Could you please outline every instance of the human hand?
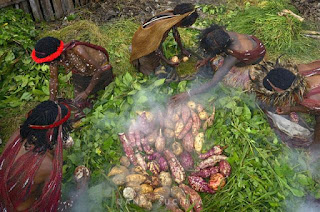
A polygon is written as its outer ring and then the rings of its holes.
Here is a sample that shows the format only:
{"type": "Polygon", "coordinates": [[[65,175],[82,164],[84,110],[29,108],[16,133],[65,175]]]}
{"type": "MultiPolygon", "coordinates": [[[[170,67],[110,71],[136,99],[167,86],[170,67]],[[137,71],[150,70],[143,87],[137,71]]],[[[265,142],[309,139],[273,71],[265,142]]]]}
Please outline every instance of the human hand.
{"type": "Polygon", "coordinates": [[[76,104],[77,102],[81,102],[83,100],[87,99],[88,95],[86,91],[84,91],[80,93],[76,96],[75,100],[76,104]]]}
{"type": "Polygon", "coordinates": [[[189,95],[187,92],[183,92],[183,93],[178,94],[170,98],[169,105],[176,105],[180,103],[188,100],[190,96],[189,95]]]}
{"type": "Polygon", "coordinates": [[[199,68],[206,65],[208,61],[205,59],[197,61],[196,65],[196,69],[200,69],[199,68]]]}
{"type": "Polygon", "coordinates": [[[276,112],[277,113],[281,115],[285,115],[290,113],[291,111],[291,107],[289,106],[285,106],[281,107],[277,107],[276,112]]]}

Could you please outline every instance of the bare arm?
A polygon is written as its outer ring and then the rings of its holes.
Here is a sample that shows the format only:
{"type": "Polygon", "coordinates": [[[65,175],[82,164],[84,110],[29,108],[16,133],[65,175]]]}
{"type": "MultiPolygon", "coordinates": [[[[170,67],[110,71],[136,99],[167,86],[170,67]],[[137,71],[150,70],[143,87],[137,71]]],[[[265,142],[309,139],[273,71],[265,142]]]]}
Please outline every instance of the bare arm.
{"type": "Polygon", "coordinates": [[[205,92],[209,89],[216,86],[228,73],[230,70],[238,61],[235,57],[228,55],[225,59],[223,64],[217,71],[214,75],[212,79],[208,82],[198,88],[194,89],[189,92],[189,95],[194,95],[199,94],[205,92]]]}
{"type": "Polygon", "coordinates": [[[175,63],[167,59],[163,54],[162,48],[160,44],[159,50],[158,48],[156,51],[157,56],[159,56],[161,60],[168,64],[168,65],[173,66],[177,65],[180,63],[175,63]]]}
{"type": "Polygon", "coordinates": [[[173,26],[172,31],[174,38],[178,45],[183,55],[185,55],[189,57],[190,55],[191,54],[187,51],[185,49],[182,44],[180,35],[176,27],[174,27],[173,26]]]}
{"type": "Polygon", "coordinates": [[[50,64],[50,81],[49,86],[50,100],[54,101],[56,99],[58,84],[58,66],[55,64],[50,64]]]}

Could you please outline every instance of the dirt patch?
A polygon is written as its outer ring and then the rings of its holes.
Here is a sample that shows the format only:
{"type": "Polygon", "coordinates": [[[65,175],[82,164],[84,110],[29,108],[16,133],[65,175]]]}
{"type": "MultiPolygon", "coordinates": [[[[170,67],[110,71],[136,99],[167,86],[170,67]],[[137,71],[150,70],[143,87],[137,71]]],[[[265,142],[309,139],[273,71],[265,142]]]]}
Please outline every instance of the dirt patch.
{"type": "Polygon", "coordinates": [[[318,26],[319,29],[320,25],[320,0],[292,0],[293,5],[297,8],[302,15],[307,19],[315,22],[318,26]]]}
{"type": "MultiPolygon", "coordinates": [[[[100,2],[91,4],[88,11],[87,15],[89,19],[97,23],[102,23],[116,17],[130,18],[134,18],[142,22],[146,19],[151,17],[159,12],[170,8],[174,8],[177,4],[185,2],[181,0],[172,1],[160,0],[107,0],[102,3],[100,2]]],[[[222,3],[226,2],[226,0],[218,0],[213,3],[209,0],[189,0],[188,3],[199,4],[211,4],[218,5],[222,3]]]]}

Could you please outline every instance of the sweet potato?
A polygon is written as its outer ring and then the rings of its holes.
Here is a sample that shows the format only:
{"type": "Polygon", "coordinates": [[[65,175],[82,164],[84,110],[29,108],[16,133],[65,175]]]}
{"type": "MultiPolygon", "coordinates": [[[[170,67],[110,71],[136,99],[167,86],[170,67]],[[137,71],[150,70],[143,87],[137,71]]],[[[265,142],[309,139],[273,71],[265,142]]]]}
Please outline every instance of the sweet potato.
{"type": "Polygon", "coordinates": [[[130,187],[126,187],[123,191],[123,195],[125,199],[126,198],[128,200],[133,200],[135,198],[136,194],[135,190],[134,189],[130,187]]]}
{"type": "Polygon", "coordinates": [[[164,186],[170,187],[172,185],[172,181],[171,174],[169,172],[165,172],[164,171],[160,172],[159,178],[160,178],[161,185],[164,186]]]}
{"type": "Polygon", "coordinates": [[[193,158],[192,157],[190,153],[185,151],[186,152],[184,152],[180,155],[179,160],[182,166],[185,170],[189,170],[193,168],[194,164],[193,158]]]}
{"type": "Polygon", "coordinates": [[[162,156],[161,155],[159,152],[154,152],[153,154],[149,155],[147,155],[147,160],[151,161],[156,159],[162,156]]]}
{"type": "Polygon", "coordinates": [[[228,159],[227,158],[227,157],[223,155],[215,155],[211,156],[205,160],[201,162],[200,163],[196,168],[196,171],[201,171],[199,170],[204,169],[208,167],[214,166],[214,165],[222,160],[228,159]]]}
{"type": "Polygon", "coordinates": [[[200,120],[207,120],[209,116],[208,116],[207,112],[203,110],[204,111],[199,112],[199,116],[200,120]]]}
{"type": "Polygon", "coordinates": [[[193,111],[191,111],[192,121],[193,121],[192,126],[192,134],[195,135],[197,134],[201,126],[201,122],[200,119],[197,114],[193,111]]]}
{"type": "Polygon", "coordinates": [[[195,138],[194,145],[195,150],[198,154],[201,153],[202,148],[204,141],[204,134],[205,133],[201,132],[197,134],[195,138]]]}
{"type": "Polygon", "coordinates": [[[176,122],[175,129],[175,136],[178,137],[184,128],[184,124],[182,120],[180,119],[176,122]]]}
{"type": "Polygon", "coordinates": [[[114,166],[110,171],[107,176],[114,176],[114,175],[126,173],[129,174],[129,170],[124,166],[118,165],[120,166],[114,166]]]}
{"type": "Polygon", "coordinates": [[[119,133],[118,135],[123,147],[123,149],[126,155],[129,159],[133,165],[137,165],[137,160],[134,154],[133,148],[130,145],[128,140],[127,139],[125,134],[123,133],[119,133]]]}
{"type": "Polygon", "coordinates": [[[147,170],[145,170],[139,165],[135,166],[134,166],[131,171],[133,173],[140,174],[146,176],[148,176],[148,173],[145,171],[147,170]]]}
{"type": "Polygon", "coordinates": [[[162,157],[157,158],[157,161],[160,166],[160,170],[163,171],[167,171],[169,169],[168,164],[165,158],[161,156],[162,157]]]}
{"type": "Polygon", "coordinates": [[[184,184],[180,184],[179,187],[184,191],[187,196],[189,196],[190,201],[193,206],[194,204],[193,210],[194,208],[195,212],[201,212],[202,210],[202,200],[199,194],[194,190],[188,186],[184,184]]]}
{"type": "Polygon", "coordinates": [[[201,177],[193,176],[189,176],[188,179],[189,184],[192,188],[193,189],[196,191],[200,192],[211,193],[211,194],[215,193],[215,191],[209,187],[208,183],[202,178],[201,177]]]}
{"type": "Polygon", "coordinates": [[[115,175],[112,179],[112,182],[117,185],[123,185],[126,181],[127,174],[126,173],[123,173],[115,175]]]}
{"type": "Polygon", "coordinates": [[[204,108],[201,104],[197,104],[197,108],[196,108],[199,113],[203,111],[204,109],[204,108]]]}
{"type": "Polygon", "coordinates": [[[160,187],[155,189],[154,188],[154,193],[158,199],[163,198],[164,198],[164,199],[169,197],[170,193],[170,188],[168,187],[160,187]]]}
{"type": "Polygon", "coordinates": [[[221,160],[219,164],[219,170],[221,174],[225,177],[229,177],[231,172],[231,167],[229,163],[225,160],[221,160]]]}
{"type": "Polygon", "coordinates": [[[188,210],[191,206],[190,201],[187,197],[187,196],[183,190],[177,186],[175,186],[171,188],[171,194],[174,198],[178,199],[179,205],[186,211],[194,211],[191,209],[192,210],[188,210]]]}
{"type": "Polygon", "coordinates": [[[209,167],[201,170],[197,172],[194,172],[190,175],[195,176],[196,176],[204,178],[210,177],[210,176],[219,172],[219,167],[215,166],[217,167],[209,167]]]}
{"type": "Polygon", "coordinates": [[[209,118],[205,121],[203,125],[203,129],[205,130],[209,127],[213,125],[215,114],[215,105],[213,105],[213,111],[209,118]]]}
{"type": "Polygon", "coordinates": [[[146,138],[149,143],[150,144],[154,144],[156,140],[157,136],[157,132],[159,131],[155,130],[152,132],[150,132],[152,133],[148,135],[147,138],[146,138]]]}
{"type": "Polygon", "coordinates": [[[153,190],[152,186],[151,186],[147,184],[141,184],[140,186],[141,188],[140,193],[142,194],[149,193],[153,192],[153,190]]]}
{"type": "Polygon", "coordinates": [[[174,131],[172,129],[166,128],[164,131],[164,133],[165,137],[169,138],[173,138],[175,135],[174,131]]]}
{"type": "Polygon", "coordinates": [[[143,149],[145,152],[145,153],[149,155],[154,153],[154,151],[151,147],[146,139],[147,138],[142,137],[144,138],[141,138],[141,144],[143,148],[143,149]]]}
{"type": "Polygon", "coordinates": [[[206,159],[211,156],[214,155],[221,155],[223,151],[224,148],[220,147],[222,146],[216,145],[218,146],[213,146],[209,151],[203,154],[199,154],[199,158],[202,159],[206,159]]]}
{"type": "Polygon", "coordinates": [[[192,110],[195,110],[196,108],[196,103],[194,101],[190,101],[187,103],[188,107],[192,110]]]}
{"type": "Polygon", "coordinates": [[[192,122],[193,124],[192,118],[189,118],[183,129],[180,133],[177,138],[179,139],[183,139],[185,135],[189,132],[192,127],[192,122]]]}
{"type": "Polygon", "coordinates": [[[177,156],[178,156],[183,152],[183,148],[181,144],[178,142],[173,142],[171,146],[172,152],[177,156]]]}
{"type": "Polygon", "coordinates": [[[220,173],[215,173],[217,174],[213,174],[210,178],[209,185],[209,187],[212,189],[216,191],[220,188],[220,189],[223,188],[226,182],[224,176],[220,173]]]}
{"type": "Polygon", "coordinates": [[[183,212],[183,210],[181,210],[178,206],[176,199],[170,198],[166,200],[165,199],[165,204],[167,209],[172,212],[183,212]]]}
{"type": "Polygon", "coordinates": [[[137,147],[139,151],[143,151],[141,143],[141,136],[139,131],[137,129],[134,133],[136,146],[137,147]]]}
{"type": "Polygon", "coordinates": [[[173,121],[167,118],[164,120],[164,126],[169,129],[174,129],[174,125],[175,126],[173,121]]]}
{"type": "Polygon", "coordinates": [[[134,200],[135,203],[140,207],[144,208],[148,210],[151,210],[152,209],[152,205],[151,200],[150,202],[144,194],[139,194],[134,200]]]}
{"type": "Polygon", "coordinates": [[[123,155],[120,159],[120,164],[126,167],[129,167],[130,165],[130,161],[128,157],[124,156],[123,155]]]}
{"type": "Polygon", "coordinates": [[[139,131],[143,133],[145,135],[150,134],[153,129],[153,125],[152,122],[148,122],[146,115],[146,113],[144,112],[139,116],[138,116],[136,125],[139,126],[139,131]]]}
{"type": "Polygon", "coordinates": [[[165,138],[163,137],[161,129],[160,128],[159,135],[156,140],[155,145],[156,149],[158,152],[162,152],[164,150],[165,146],[165,138]]]}
{"type": "Polygon", "coordinates": [[[154,175],[158,175],[160,172],[160,168],[159,164],[155,161],[152,161],[148,163],[148,168],[154,175]]]}
{"type": "Polygon", "coordinates": [[[129,174],[131,175],[127,175],[125,181],[126,179],[126,183],[129,183],[134,182],[138,184],[141,184],[142,183],[147,179],[146,176],[144,176],[140,174],[129,174]]]}
{"type": "Polygon", "coordinates": [[[190,115],[190,110],[188,106],[184,105],[181,107],[181,117],[184,123],[187,123],[188,119],[189,121],[190,115]]]}
{"type": "Polygon", "coordinates": [[[141,168],[144,170],[147,170],[147,165],[144,158],[143,157],[140,153],[136,153],[135,156],[136,156],[138,165],[142,167],[141,168]]]}
{"type": "Polygon", "coordinates": [[[194,138],[191,132],[190,132],[186,134],[183,139],[182,143],[184,150],[191,153],[194,149],[194,138]]]}
{"type": "Polygon", "coordinates": [[[167,160],[168,161],[171,172],[174,179],[178,184],[184,181],[186,175],[184,170],[180,163],[173,153],[169,150],[165,150],[164,153],[164,155],[167,160]]]}

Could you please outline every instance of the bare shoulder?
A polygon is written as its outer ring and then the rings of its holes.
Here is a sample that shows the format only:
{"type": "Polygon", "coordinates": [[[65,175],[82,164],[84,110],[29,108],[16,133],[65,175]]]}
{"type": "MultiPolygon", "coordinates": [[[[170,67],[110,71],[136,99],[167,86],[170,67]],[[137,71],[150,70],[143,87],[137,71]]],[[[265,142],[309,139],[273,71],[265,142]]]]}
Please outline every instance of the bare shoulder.
{"type": "Polygon", "coordinates": [[[86,52],[86,46],[82,45],[77,45],[72,49],[74,53],[78,54],[82,54],[86,52]]]}
{"type": "Polygon", "coordinates": [[[49,178],[51,173],[53,169],[53,158],[51,154],[46,153],[46,155],[43,161],[38,170],[34,180],[36,184],[40,184],[44,182],[49,178]]]}

